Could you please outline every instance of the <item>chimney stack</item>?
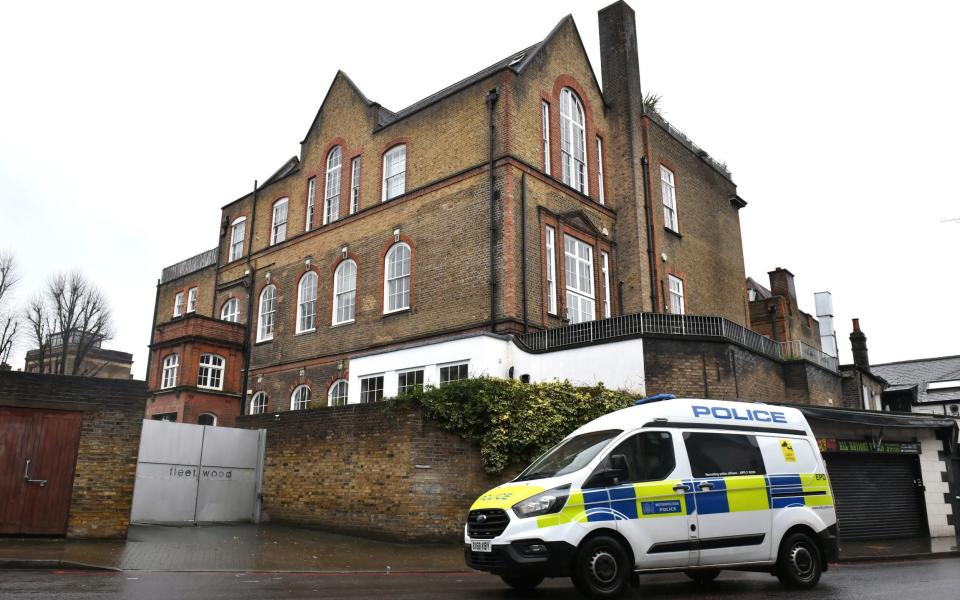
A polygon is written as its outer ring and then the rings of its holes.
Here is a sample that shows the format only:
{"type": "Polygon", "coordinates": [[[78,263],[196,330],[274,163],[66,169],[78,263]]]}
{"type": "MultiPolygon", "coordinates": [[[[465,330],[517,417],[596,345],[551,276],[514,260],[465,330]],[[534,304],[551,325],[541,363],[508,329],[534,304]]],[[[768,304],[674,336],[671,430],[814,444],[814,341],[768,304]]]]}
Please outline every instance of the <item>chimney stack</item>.
{"type": "Polygon", "coordinates": [[[786,297],[790,300],[792,306],[797,307],[797,301],[794,280],[794,276],[789,270],[778,267],[773,271],[768,272],[772,295],[776,295],[786,297]]]}
{"type": "Polygon", "coordinates": [[[852,320],[853,326],[853,330],[850,336],[854,364],[859,367],[865,370],[869,370],[870,366],[865,334],[861,331],[858,317],[852,320]]]}

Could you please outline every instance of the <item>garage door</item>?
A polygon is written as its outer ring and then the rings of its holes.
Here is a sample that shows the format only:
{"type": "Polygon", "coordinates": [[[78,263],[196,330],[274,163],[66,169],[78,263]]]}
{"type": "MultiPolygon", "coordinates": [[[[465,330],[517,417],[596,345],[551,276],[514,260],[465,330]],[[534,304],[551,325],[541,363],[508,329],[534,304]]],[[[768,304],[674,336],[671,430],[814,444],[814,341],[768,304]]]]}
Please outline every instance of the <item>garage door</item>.
{"type": "Polygon", "coordinates": [[[825,457],[835,500],[841,538],[848,540],[877,538],[923,537],[928,535],[925,510],[920,489],[915,481],[920,481],[918,460],[916,456],[900,456],[865,454],[839,454],[827,453],[825,457]]]}

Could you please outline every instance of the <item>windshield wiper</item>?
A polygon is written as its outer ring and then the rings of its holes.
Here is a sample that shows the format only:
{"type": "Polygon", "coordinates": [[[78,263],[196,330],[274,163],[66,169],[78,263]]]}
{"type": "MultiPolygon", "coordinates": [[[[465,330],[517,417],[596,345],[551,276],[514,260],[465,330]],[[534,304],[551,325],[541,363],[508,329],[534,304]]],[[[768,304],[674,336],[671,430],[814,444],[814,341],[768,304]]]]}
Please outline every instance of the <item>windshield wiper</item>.
{"type": "Polygon", "coordinates": [[[541,471],[537,471],[517,478],[517,481],[524,481],[536,479],[552,477],[554,474],[553,472],[541,471]]]}

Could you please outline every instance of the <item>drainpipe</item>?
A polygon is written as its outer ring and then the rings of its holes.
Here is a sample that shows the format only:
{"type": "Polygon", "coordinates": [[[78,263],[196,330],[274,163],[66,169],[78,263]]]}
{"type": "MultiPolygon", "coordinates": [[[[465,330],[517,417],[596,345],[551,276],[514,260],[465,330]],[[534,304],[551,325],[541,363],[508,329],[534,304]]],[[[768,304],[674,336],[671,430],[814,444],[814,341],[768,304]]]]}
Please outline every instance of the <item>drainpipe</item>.
{"type": "Polygon", "coordinates": [[[522,297],[523,331],[525,335],[529,331],[528,314],[528,293],[527,270],[527,235],[526,212],[526,200],[525,173],[521,173],[520,191],[521,219],[521,267],[522,287],[521,285],[522,297]]]}
{"type": "Polygon", "coordinates": [[[647,157],[643,156],[641,159],[644,195],[644,209],[646,216],[647,250],[651,297],[651,308],[652,312],[657,312],[657,292],[656,259],[653,248],[653,235],[652,214],[650,204],[649,171],[649,165],[647,157]]]}
{"type": "Polygon", "coordinates": [[[255,226],[258,192],[258,181],[255,179],[254,186],[250,223],[251,221],[246,264],[249,274],[248,280],[244,284],[247,288],[247,315],[243,349],[243,371],[242,386],[240,392],[241,398],[240,415],[245,415],[247,391],[249,382],[249,371],[251,348],[250,339],[253,334],[252,325],[252,314],[256,271],[251,262],[252,249],[254,242],[255,226]]]}
{"type": "MultiPolygon", "coordinates": [[[[149,389],[150,383],[150,376],[152,357],[152,348],[155,338],[156,320],[159,298],[161,281],[158,278],[157,283],[155,297],[155,303],[151,325],[150,346],[145,375],[145,380],[149,389]]],[[[41,354],[41,365],[43,357],[41,354]]]]}
{"type": "Polygon", "coordinates": [[[495,139],[494,110],[499,97],[498,88],[489,91],[485,99],[488,109],[488,169],[490,196],[490,322],[491,333],[496,331],[496,299],[497,291],[496,268],[495,262],[496,256],[497,233],[496,217],[498,193],[495,188],[494,157],[496,140],[495,139]]]}

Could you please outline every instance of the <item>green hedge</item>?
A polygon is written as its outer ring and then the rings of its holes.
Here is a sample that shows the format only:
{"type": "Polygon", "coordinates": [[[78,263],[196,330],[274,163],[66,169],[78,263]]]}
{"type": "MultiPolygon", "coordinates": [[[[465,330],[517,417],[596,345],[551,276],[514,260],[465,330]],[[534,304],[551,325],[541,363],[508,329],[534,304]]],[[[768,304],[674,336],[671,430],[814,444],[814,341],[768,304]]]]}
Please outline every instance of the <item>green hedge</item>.
{"type": "Polygon", "coordinates": [[[602,415],[632,405],[637,396],[607,389],[600,385],[593,387],[579,387],[566,382],[523,384],[516,380],[487,378],[476,378],[405,394],[396,400],[420,405],[426,414],[443,428],[479,444],[484,469],[493,475],[511,465],[527,463],[553,446],[576,428],[602,415]]]}

